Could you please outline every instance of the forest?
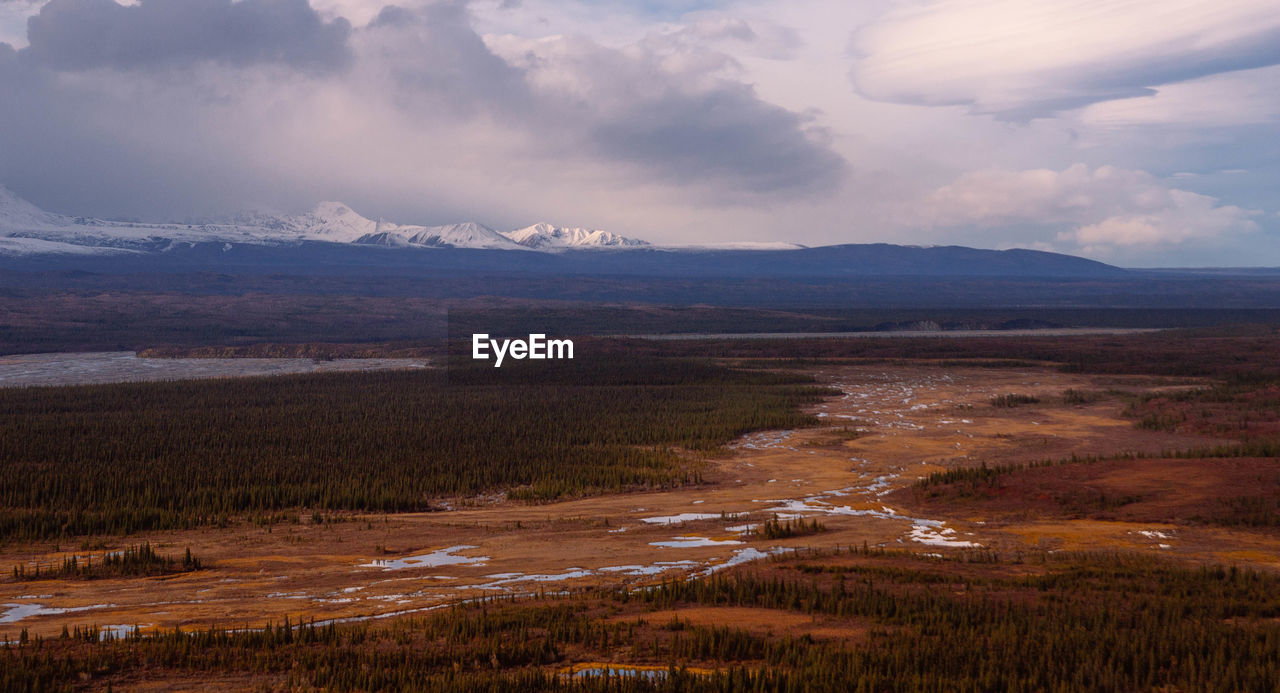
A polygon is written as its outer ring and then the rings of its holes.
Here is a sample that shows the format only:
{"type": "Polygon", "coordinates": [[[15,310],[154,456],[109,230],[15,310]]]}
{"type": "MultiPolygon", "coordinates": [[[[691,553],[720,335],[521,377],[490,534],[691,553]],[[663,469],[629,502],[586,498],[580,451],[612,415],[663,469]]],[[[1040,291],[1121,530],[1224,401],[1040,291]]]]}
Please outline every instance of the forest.
{"type": "Polygon", "coordinates": [[[290,509],[374,511],[430,511],[440,498],[506,491],[512,499],[539,501],[567,496],[699,482],[698,456],[748,431],[809,425],[815,421],[797,410],[826,392],[804,377],[649,357],[623,359],[583,357],[567,362],[521,362],[499,370],[458,362],[448,369],[0,390],[0,542],[195,527],[290,509]]]}
{"type": "Polygon", "coordinates": [[[1187,329],[1123,335],[1092,335],[1041,337],[1005,336],[950,338],[934,336],[898,336],[875,338],[723,339],[651,341],[614,339],[594,348],[598,351],[608,348],[670,357],[691,356],[731,359],[758,359],[766,363],[799,365],[819,363],[866,362],[1019,368],[1045,365],[1069,373],[1104,374],[1131,374],[1211,378],[1240,386],[1256,386],[1280,381],[1280,331],[1271,326],[1241,326],[1229,329],[1187,329]]]}
{"type": "MultiPolygon", "coordinates": [[[[553,299],[503,297],[495,287],[527,284],[564,292],[562,279],[434,276],[428,280],[391,276],[336,278],[277,274],[245,276],[217,273],[124,275],[77,272],[17,272],[0,269],[0,354],[250,346],[266,343],[425,343],[481,332],[506,336],[536,332],[566,336],[683,333],[820,332],[911,330],[929,322],[945,330],[1052,327],[1202,328],[1234,324],[1275,324],[1280,318],[1275,302],[1251,296],[1252,288],[1223,282],[1227,297],[1191,308],[1153,295],[1151,307],[1111,306],[1111,296],[1053,308],[1063,284],[1031,282],[1046,300],[1034,308],[1008,307],[1006,298],[1028,288],[1024,282],[870,280],[852,287],[819,283],[788,299],[787,293],[798,288],[783,280],[734,280],[706,283],[618,278],[582,278],[571,284],[588,288],[553,299]],[[605,303],[588,300],[595,291],[610,295],[605,303]],[[796,300],[816,292],[820,301],[796,300]]],[[[1194,289],[1196,282],[1178,281],[1161,289],[1178,293],[1194,289]]]]}
{"type": "Polygon", "coordinates": [[[151,577],[200,570],[203,562],[187,548],[182,557],[160,554],[147,542],[134,546],[129,546],[117,551],[110,551],[100,555],[74,555],[64,558],[61,563],[40,563],[15,565],[12,570],[12,578],[16,581],[31,581],[69,579],[96,579],[122,577],[151,577]]]}
{"type": "Polygon", "coordinates": [[[104,637],[94,629],[78,629],[48,640],[19,634],[0,651],[0,690],[72,690],[84,685],[251,675],[262,689],[321,688],[340,691],[984,691],[1160,690],[1261,691],[1280,688],[1280,577],[1244,568],[1184,565],[1158,557],[1123,554],[1046,554],[1007,557],[983,551],[936,559],[882,549],[853,547],[831,552],[802,552],[699,581],[670,581],[640,591],[586,590],[557,596],[488,598],[427,616],[351,624],[278,623],[251,630],[188,629],[143,636],[104,637]],[[744,606],[781,619],[792,613],[823,624],[823,635],[774,633],[741,625],[697,625],[680,620],[680,608],[724,609],[744,606]],[[570,676],[571,664],[606,661],[614,674],[570,676]],[[657,674],[639,677],[628,665],[655,667],[657,674]]]}

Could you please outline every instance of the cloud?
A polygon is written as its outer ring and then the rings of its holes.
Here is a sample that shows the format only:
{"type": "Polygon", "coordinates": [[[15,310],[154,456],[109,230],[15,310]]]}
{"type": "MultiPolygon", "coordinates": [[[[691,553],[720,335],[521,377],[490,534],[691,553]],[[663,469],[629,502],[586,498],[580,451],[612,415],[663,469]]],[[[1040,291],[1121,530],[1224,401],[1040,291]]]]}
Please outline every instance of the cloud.
{"type": "MultiPolygon", "coordinates": [[[[288,4],[330,28],[308,34],[309,21],[267,21],[273,42],[228,35],[212,22],[210,38],[189,34],[194,9],[161,0],[122,0],[85,47],[76,45],[70,20],[35,49],[1,47],[0,106],[0,183],[50,210],[76,214],[181,219],[261,206],[300,211],[321,199],[342,199],[370,216],[423,224],[473,220],[513,229],[537,219],[598,227],[665,242],[784,239],[809,244],[877,241],[1109,249],[1136,264],[1279,263],[1274,193],[1280,174],[1273,105],[1280,66],[1260,67],[1176,81],[1198,50],[1229,57],[1274,26],[1274,11],[1240,20],[1245,2],[1225,1],[1190,26],[1179,48],[1170,29],[1190,12],[1183,0],[1161,4],[1173,19],[1147,14],[1151,1],[1119,0],[1105,5],[1116,21],[1092,44],[1082,3],[1026,3],[1057,15],[1024,25],[1029,36],[964,48],[993,32],[976,20],[937,29],[956,51],[922,33],[868,40],[911,17],[909,9],[879,12],[887,4],[958,18],[975,7],[1007,7],[1016,19],[1023,5],[925,0],[637,3],[633,0],[523,0],[519,8],[499,9],[500,0],[395,0],[400,9],[386,9],[384,0],[316,0],[288,4]],[[859,26],[863,62],[876,102],[849,88],[849,36],[859,26]],[[163,6],[174,10],[173,34],[190,38],[171,46],[145,17],[163,6]],[[1095,103],[1016,126],[972,111],[1029,117],[1082,101],[1095,103]],[[1143,171],[1196,173],[1196,178],[1159,178],[1143,171]],[[121,43],[138,43],[138,53],[116,53],[121,43]],[[895,102],[961,104],[941,109],[895,102]],[[917,55],[900,52],[914,40],[923,48],[917,55]],[[319,51],[304,37],[327,36],[319,51]],[[346,62],[306,56],[332,56],[340,47],[346,62]],[[340,44],[333,31],[350,22],[340,44]],[[1003,46],[1008,55],[981,60],[1003,46]]],[[[19,35],[43,2],[0,2],[0,42],[19,35]]],[[[192,7],[271,6],[266,0],[192,0],[192,7]]],[[[106,7],[103,2],[52,0],[54,9],[106,7]]]]}
{"type": "Polygon", "coordinates": [[[112,0],[52,0],[28,21],[28,47],[22,52],[35,63],[61,71],[77,71],[104,68],[124,70],[184,67],[195,63],[210,62],[239,67],[267,63],[276,63],[310,71],[328,71],[344,67],[351,57],[346,43],[351,29],[349,22],[341,18],[326,22],[303,0],[143,0],[127,7],[112,0]]]}
{"type": "Polygon", "coordinates": [[[854,35],[851,47],[857,58],[851,76],[857,89],[871,99],[929,106],[964,105],[976,112],[1016,119],[1038,117],[1098,102],[1150,94],[1153,87],[1225,72],[1280,64],[1280,17],[1273,0],[1233,0],[1211,3],[1194,0],[1139,0],[1072,2],[1056,0],[935,0],[901,5],[854,35]]]}
{"type": "Polygon", "coordinates": [[[505,37],[492,42],[498,51],[526,71],[528,81],[548,108],[542,115],[558,123],[571,123],[570,132],[580,133],[580,145],[610,159],[647,169],[680,185],[717,181],[728,194],[828,190],[841,179],[846,162],[825,146],[823,131],[812,127],[808,117],[762,101],[751,87],[720,76],[726,64],[717,54],[701,56],[656,50],[647,42],[620,49],[608,48],[582,37],[559,37],[534,41],[505,37]]]}
{"type": "Polygon", "coordinates": [[[971,225],[986,227],[1025,225],[1066,228],[1057,232],[1053,239],[1093,255],[1114,247],[1167,246],[1256,230],[1258,212],[1220,203],[1217,198],[1171,187],[1147,172],[1104,166],[1092,169],[1080,163],[1059,171],[1045,169],[1020,171],[988,170],[968,173],[928,195],[922,219],[934,226],[971,225]]]}
{"type": "Polygon", "coordinates": [[[682,23],[665,27],[648,35],[644,43],[654,51],[683,54],[706,54],[714,51],[727,57],[728,50],[734,54],[776,60],[789,60],[794,58],[803,41],[795,29],[760,18],[747,19],[723,12],[699,12],[686,17],[682,23]]]}
{"type": "Polygon", "coordinates": [[[0,0],[0,43],[7,43],[15,47],[25,46],[26,40],[27,19],[38,11],[40,6],[46,0],[0,0]]]}
{"type": "Polygon", "coordinates": [[[932,224],[941,225],[972,223],[994,225],[1034,220],[1049,223],[1082,221],[1129,210],[1135,205],[1143,208],[1157,206],[1163,203],[1167,189],[1148,173],[1103,166],[1092,170],[1084,164],[1075,164],[1061,171],[1042,169],[1015,171],[999,169],[980,170],[964,174],[950,184],[937,189],[928,198],[927,211],[932,224]]]}
{"type": "Polygon", "coordinates": [[[1093,104],[1079,111],[1075,118],[1085,126],[1108,128],[1128,128],[1153,126],[1206,129],[1280,123],[1280,65],[1255,69],[1229,73],[1158,87],[1151,94],[1093,104]]]}
{"type": "Polygon", "coordinates": [[[0,100],[0,182],[44,207],[74,214],[180,218],[253,206],[299,208],[323,199],[342,199],[376,215],[426,223],[478,218],[489,223],[524,223],[553,199],[622,216],[620,200],[644,198],[649,205],[692,205],[709,208],[794,199],[832,187],[846,167],[806,116],[772,104],[695,51],[659,51],[642,43],[610,48],[580,36],[536,40],[479,36],[465,2],[431,2],[419,7],[385,8],[354,30],[341,19],[323,20],[303,0],[146,0],[129,7],[102,0],[52,0],[33,23],[30,47],[16,51],[0,45],[0,90],[24,97],[0,100]],[[248,35],[227,36],[228,15],[267,18],[248,35]],[[196,38],[196,23],[209,30],[196,38]]]}
{"type": "Polygon", "coordinates": [[[1257,224],[1251,219],[1260,213],[1229,205],[1220,205],[1217,198],[1181,190],[1170,189],[1163,206],[1147,212],[1117,215],[1058,234],[1057,241],[1068,241],[1085,250],[1111,246],[1148,246],[1180,244],[1190,241],[1216,239],[1234,232],[1251,232],[1257,230],[1257,224]]]}
{"type": "Polygon", "coordinates": [[[727,87],[689,94],[676,90],[641,100],[602,119],[590,133],[596,149],[620,160],[634,162],[662,171],[684,184],[709,179],[729,180],[738,192],[774,192],[787,190],[826,191],[837,181],[844,165],[839,156],[822,148],[802,129],[803,119],[784,109],[762,105],[748,87],[727,87]]]}
{"type": "Polygon", "coordinates": [[[495,55],[471,26],[468,11],[463,3],[439,2],[417,9],[387,6],[355,38],[361,61],[357,80],[366,86],[360,90],[363,99],[390,100],[408,111],[447,113],[469,117],[481,113],[502,118],[517,114],[527,115],[533,107],[531,94],[522,71],[495,55]]]}

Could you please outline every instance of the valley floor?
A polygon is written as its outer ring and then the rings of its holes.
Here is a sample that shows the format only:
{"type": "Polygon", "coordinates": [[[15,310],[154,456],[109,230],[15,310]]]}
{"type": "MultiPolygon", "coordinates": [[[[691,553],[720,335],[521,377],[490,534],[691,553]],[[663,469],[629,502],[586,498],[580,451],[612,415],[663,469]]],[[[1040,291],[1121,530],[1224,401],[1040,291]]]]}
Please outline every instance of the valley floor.
{"type": "MultiPolygon", "coordinates": [[[[728,454],[706,460],[705,483],[671,490],[591,497],[535,506],[487,497],[454,499],[445,512],[384,515],[334,513],[263,526],[239,522],[227,527],[109,538],[83,547],[42,545],[8,546],[0,554],[0,566],[57,565],[71,555],[97,560],[110,551],[146,541],[163,553],[180,555],[187,547],[205,563],[204,570],[158,577],[0,582],[0,637],[57,636],[64,626],[147,632],[183,627],[257,628],[268,622],[381,620],[407,614],[423,614],[476,597],[550,594],[583,588],[643,586],[669,580],[731,573],[750,563],[862,547],[900,549],[917,556],[990,553],[1007,557],[1042,551],[1093,549],[1156,554],[1193,561],[1280,569],[1280,532],[1191,522],[1176,514],[1111,517],[1104,512],[994,512],[977,502],[925,496],[915,484],[921,478],[950,468],[1019,464],[1089,455],[1152,453],[1226,441],[1138,428],[1122,414],[1117,392],[1177,391],[1203,384],[1190,379],[1071,375],[1047,369],[860,365],[812,366],[813,376],[841,392],[812,409],[824,425],[804,430],[758,432],[734,442],[728,454]],[[767,538],[761,524],[772,520],[817,520],[823,531],[789,538],[767,538]],[[1010,393],[1040,400],[1017,407],[993,407],[992,399],[1010,393]],[[1074,405],[1063,399],[1067,391],[1112,394],[1074,405]]],[[[777,614],[711,609],[680,614],[691,622],[811,632],[822,627],[786,620],[777,614]]],[[[1176,495],[1176,480],[1149,470],[1131,474],[1150,494],[1156,486],[1176,495]]]]}

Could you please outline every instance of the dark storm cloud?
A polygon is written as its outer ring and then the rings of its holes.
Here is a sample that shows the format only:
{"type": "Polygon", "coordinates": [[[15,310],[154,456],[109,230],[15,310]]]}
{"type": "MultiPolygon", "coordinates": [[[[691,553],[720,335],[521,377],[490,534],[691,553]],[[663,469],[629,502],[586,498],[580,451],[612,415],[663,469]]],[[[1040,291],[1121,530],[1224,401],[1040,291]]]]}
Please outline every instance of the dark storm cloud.
{"type": "Polygon", "coordinates": [[[35,63],[62,71],[77,71],[97,68],[136,69],[181,67],[205,61],[239,67],[274,62],[316,73],[343,67],[351,59],[347,43],[352,28],[345,18],[326,22],[303,0],[145,0],[134,6],[123,6],[112,0],[52,0],[27,22],[29,47],[23,51],[35,63]]]}
{"type": "Polygon", "coordinates": [[[344,20],[323,21],[304,0],[147,0],[129,8],[107,0],[52,0],[30,24],[30,47],[16,50],[0,43],[0,93],[21,94],[21,99],[0,99],[0,183],[50,210],[73,214],[175,219],[254,206],[296,208],[324,199],[374,199],[402,210],[426,208],[425,198],[468,207],[459,218],[486,218],[494,206],[546,205],[545,199],[607,198],[643,187],[711,207],[793,197],[829,188],[841,178],[846,163],[809,130],[806,117],[761,100],[751,87],[715,74],[717,61],[670,60],[645,46],[606,47],[588,39],[480,37],[462,2],[443,2],[416,9],[387,8],[365,27],[352,30],[344,20]],[[495,173],[525,185],[524,200],[495,183],[495,173]]]}
{"type": "MultiPolygon", "coordinates": [[[[808,133],[804,117],[761,100],[749,86],[707,75],[723,63],[718,60],[700,61],[709,67],[678,72],[663,66],[670,54],[646,49],[614,49],[583,38],[548,40],[520,46],[511,62],[496,54],[473,29],[465,7],[458,3],[440,3],[415,11],[394,7],[385,8],[358,40],[373,50],[393,52],[381,63],[403,108],[483,115],[505,126],[529,131],[563,152],[554,156],[589,156],[640,168],[668,183],[717,187],[736,193],[790,193],[804,189],[828,190],[841,176],[845,162],[808,133]]],[[[671,50],[695,51],[683,45],[671,50]]]]}
{"type": "Polygon", "coordinates": [[[362,33],[360,40],[369,54],[378,54],[378,60],[369,67],[386,75],[389,94],[408,110],[445,111],[466,116],[481,112],[494,116],[527,114],[531,106],[531,95],[523,73],[492,52],[472,27],[465,4],[454,2],[441,2],[415,10],[387,5],[362,33]]]}
{"type": "Polygon", "coordinates": [[[638,100],[592,128],[592,139],[598,149],[618,159],[639,163],[659,170],[681,182],[728,180],[736,190],[755,192],[774,192],[799,189],[826,190],[838,181],[846,166],[843,159],[806,135],[801,116],[760,101],[749,88],[738,85],[720,85],[716,88],[691,93],[672,91],[658,97],[638,100]]]}
{"type": "Polygon", "coordinates": [[[754,195],[793,196],[830,190],[843,178],[847,163],[827,146],[822,135],[809,127],[809,118],[762,100],[752,87],[722,76],[728,60],[716,53],[682,44],[643,43],[621,48],[607,47],[583,37],[561,37],[535,42],[498,43],[497,51],[525,72],[526,81],[533,86],[541,111],[528,117],[538,118],[544,131],[570,137],[570,145],[596,157],[643,170],[653,180],[714,194],[722,200],[754,195]]]}

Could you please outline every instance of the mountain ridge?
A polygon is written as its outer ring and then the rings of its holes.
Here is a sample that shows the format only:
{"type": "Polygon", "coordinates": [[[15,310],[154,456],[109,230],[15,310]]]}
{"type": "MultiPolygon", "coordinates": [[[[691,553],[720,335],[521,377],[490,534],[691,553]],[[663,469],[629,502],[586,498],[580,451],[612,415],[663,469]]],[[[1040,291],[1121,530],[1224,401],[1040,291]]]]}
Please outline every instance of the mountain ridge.
{"type": "Polygon", "coordinates": [[[28,238],[45,241],[41,248],[50,243],[92,247],[154,250],[158,240],[187,243],[215,241],[262,244],[312,241],[397,247],[465,248],[519,250],[646,246],[647,242],[600,230],[558,227],[543,223],[504,234],[476,221],[432,226],[393,223],[364,217],[343,202],[323,201],[305,213],[293,215],[264,212],[246,212],[224,219],[192,224],[126,222],[48,213],[0,185],[0,237],[12,239],[28,238]]]}
{"type": "Polygon", "coordinates": [[[560,227],[544,222],[536,224],[504,234],[507,238],[525,247],[536,249],[559,249],[575,247],[611,248],[651,246],[649,242],[601,230],[572,227],[560,227]]]}
{"type": "Polygon", "coordinates": [[[991,250],[952,246],[911,247],[884,243],[835,245],[810,248],[794,244],[752,243],[715,246],[662,246],[596,229],[557,226],[544,222],[503,234],[477,222],[435,226],[407,225],[366,218],[341,202],[322,202],[306,213],[294,215],[254,212],[205,223],[138,223],[48,213],[0,187],[0,258],[21,258],[25,266],[72,266],[92,271],[149,270],[162,265],[168,271],[217,271],[384,272],[489,272],[546,275],[617,275],[698,278],[727,277],[786,277],[843,279],[878,276],[923,277],[1108,277],[1127,271],[1085,258],[1033,250],[991,250]]]}

